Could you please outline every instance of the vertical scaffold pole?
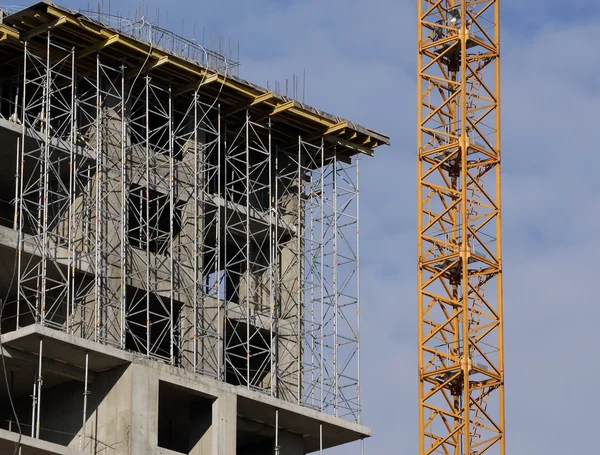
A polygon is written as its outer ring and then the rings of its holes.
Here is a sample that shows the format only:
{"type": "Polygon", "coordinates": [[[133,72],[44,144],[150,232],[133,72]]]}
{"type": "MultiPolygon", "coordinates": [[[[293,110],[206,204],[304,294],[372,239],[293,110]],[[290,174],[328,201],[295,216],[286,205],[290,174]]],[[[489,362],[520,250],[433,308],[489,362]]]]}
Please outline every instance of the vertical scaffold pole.
{"type": "Polygon", "coordinates": [[[27,77],[28,68],[27,64],[28,48],[28,43],[26,40],[24,44],[23,69],[22,111],[21,125],[22,123],[20,145],[20,177],[18,195],[19,214],[18,219],[18,254],[17,277],[16,329],[20,329],[20,318],[21,310],[20,306],[22,298],[22,254],[23,246],[24,210],[24,200],[23,196],[24,184],[25,142],[27,117],[26,116],[27,77]]]}
{"type": "Polygon", "coordinates": [[[333,247],[332,262],[333,274],[332,278],[333,282],[333,351],[333,372],[334,378],[333,391],[334,395],[333,404],[335,417],[339,416],[339,368],[338,349],[339,343],[338,339],[339,313],[339,298],[338,277],[338,205],[338,194],[337,183],[338,171],[337,150],[334,149],[332,168],[332,178],[333,206],[332,214],[333,218],[333,247]]]}
{"type": "Polygon", "coordinates": [[[124,350],[126,341],[126,310],[127,262],[127,251],[128,237],[127,233],[128,217],[127,204],[129,189],[127,178],[127,123],[128,119],[127,114],[125,83],[125,65],[121,65],[121,139],[120,143],[121,151],[121,160],[120,177],[121,181],[120,222],[120,253],[121,257],[120,266],[120,319],[120,347],[124,350]]]}
{"type": "Polygon", "coordinates": [[[42,374],[43,344],[43,339],[40,338],[39,345],[38,375],[37,380],[37,397],[36,404],[37,402],[36,417],[36,422],[35,437],[39,439],[40,431],[40,424],[41,404],[42,390],[43,378],[42,374]]]}
{"type": "Polygon", "coordinates": [[[268,139],[269,181],[268,187],[269,215],[269,295],[270,321],[269,331],[270,379],[270,395],[275,396],[277,392],[277,380],[278,372],[276,352],[278,342],[277,331],[277,319],[275,311],[275,306],[277,289],[275,275],[275,269],[277,262],[277,247],[278,223],[276,199],[277,186],[276,181],[276,164],[277,156],[273,157],[271,148],[272,130],[272,120],[269,116],[268,123],[268,139]]]}
{"type": "MultiPolygon", "coordinates": [[[[226,314],[226,308],[222,308],[226,301],[222,296],[222,290],[221,285],[222,277],[226,275],[221,272],[222,263],[221,260],[221,243],[225,240],[220,237],[223,235],[221,208],[222,163],[221,158],[222,152],[221,143],[222,145],[221,128],[222,119],[221,116],[221,106],[219,102],[217,106],[217,161],[217,180],[216,203],[215,202],[217,220],[216,227],[216,237],[215,241],[216,247],[216,282],[217,288],[216,292],[217,306],[217,376],[220,380],[225,380],[223,363],[224,349],[224,336],[223,332],[224,322],[224,318],[226,314]]],[[[226,245],[224,251],[226,254],[226,245]]]]}
{"type": "Polygon", "coordinates": [[[145,77],[145,169],[145,221],[145,238],[142,240],[145,242],[146,262],[145,290],[146,292],[145,298],[146,308],[146,356],[150,358],[151,350],[151,329],[152,325],[150,309],[151,286],[150,281],[151,277],[150,262],[151,254],[150,249],[151,227],[150,185],[150,179],[151,175],[150,170],[150,122],[149,118],[150,114],[150,75],[145,77]]]}
{"type": "Polygon", "coordinates": [[[73,297],[75,285],[74,280],[74,257],[75,253],[74,240],[74,204],[76,188],[75,187],[75,181],[77,165],[77,161],[75,152],[77,135],[76,132],[76,117],[75,90],[76,86],[75,73],[76,64],[75,55],[75,49],[71,48],[71,93],[70,108],[71,112],[69,130],[69,187],[67,199],[68,207],[68,224],[66,229],[68,238],[67,246],[68,258],[66,296],[66,312],[65,316],[67,333],[71,333],[73,316],[75,301],[73,297]]]}
{"type": "Polygon", "coordinates": [[[85,359],[84,386],[83,399],[83,407],[82,430],[82,437],[80,446],[80,450],[85,450],[86,442],[85,443],[86,435],[87,411],[87,404],[89,391],[88,390],[88,382],[89,360],[89,354],[86,350],[85,359]]]}
{"type": "Polygon", "coordinates": [[[280,453],[279,438],[279,410],[276,410],[275,413],[275,452],[274,450],[275,455],[279,455],[280,453]]]}
{"type": "Polygon", "coordinates": [[[320,411],[325,412],[325,391],[324,387],[325,363],[325,353],[324,349],[325,339],[325,263],[324,249],[325,229],[325,169],[324,142],[321,138],[321,146],[319,152],[321,160],[321,165],[320,170],[321,174],[320,203],[320,260],[320,370],[319,374],[320,388],[320,411]]]}
{"type": "MultiPolygon", "coordinates": [[[[228,206],[226,199],[227,197],[227,172],[228,164],[226,155],[229,153],[227,135],[227,124],[225,121],[222,126],[223,130],[223,146],[224,160],[221,159],[221,150],[219,150],[218,163],[219,161],[219,184],[218,197],[219,205],[223,199],[223,217],[219,216],[219,231],[223,237],[222,241],[223,247],[223,280],[225,280],[222,298],[223,304],[223,320],[219,322],[219,327],[222,331],[221,338],[221,347],[219,351],[219,357],[222,358],[221,365],[221,380],[227,382],[227,365],[228,359],[226,333],[227,322],[229,307],[229,298],[227,295],[227,283],[229,270],[227,270],[229,249],[227,240],[228,236],[227,228],[228,206]],[[221,168],[224,168],[222,173],[221,168]]],[[[219,111],[219,117],[222,122],[223,120],[219,111]]],[[[221,122],[219,122],[219,128],[221,128],[221,122]]]]}
{"type": "Polygon", "coordinates": [[[297,162],[298,167],[297,174],[297,193],[296,216],[296,251],[297,273],[296,294],[297,340],[297,353],[296,378],[297,382],[296,386],[297,404],[300,405],[302,401],[302,359],[303,341],[302,324],[301,320],[302,316],[302,292],[304,280],[303,271],[303,263],[304,257],[302,249],[302,237],[304,232],[303,227],[302,211],[304,206],[303,201],[303,178],[302,139],[300,135],[298,137],[297,162]]]}
{"type": "Polygon", "coordinates": [[[321,422],[319,425],[319,453],[322,455],[323,451],[323,427],[321,422]]]}
{"type": "MultiPolygon", "coordinates": [[[[357,406],[358,410],[357,415],[357,423],[362,423],[361,393],[360,382],[361,378],[360,369],[360,292],[360,197],[359,174],[359,168],[360,158],[356,157],[356,188],[357,192],[356,199],[356,272],[356,286],[357,308],[356,307],[357,347],[357,406]]],[[[364,447],[364,440],[361,439],[361,447],[364,447]]]]}
{"type": "Polygon", "coordinates": [[[250,279],[251,275],[250,246],[251,239],[250,224],[250,147],[249,140],[250,118],[249,110],[246,110],[245,121],[245,172],[245,189],[244,187],[246,209],[245,220],[246,237],[245,244],[245,277],[244,275],[245,294],[246,326],[246,386],[250,390],[251,378],[251,371],[250,367],[251,359],[250,332],[250,279]]]}
{"type": "Polygon", "coordinates": [[[96,53],[96,112],[95,125],[96,143],[95,150],[96,154],[95,191],[95,255],[95,288],[94,292],[95,296],[94,308],[95,306],[94,325],[95,341],[98,342],[100,337],[101,304],[102,271],[101,262],[102,241],[103,231],[101,221],[102,216],[101,203],[101,192],[103,165],[102,131],[101,126],[102,122],[100,60],[100,55],[96,53]]]}
{"type": "Polygon", "coordinates": [[[199,87],[194,92],[194,112],[193,135],[194,165],[194,186],[193,190],[194,208],[194,224],[193,247],[194,256],[193,259],[193,277],[194,281],[193,288],[193,364],[194,373],[198,371],[198,337],[199,333],[198,320],[199,316],[198,309],[198,303],[201,299],[204,300],[204,289],[201,285],[204,276],[199,273],[199,256],[202,250],[199,240],[200,225],[199,224],[200,211],[204,210],[204,206],[200,207],[198,198],[200,189],[199,181],[200,177],[199,166],[198,133],[199,126],[198,121],[198,105],[199,101],[198,96],[199,87]],[[200,293],[197,291],[200,287],[200,293]]]}
{"type": "MultiPolygon", "coordinates": [[[[170,332],[169,353],[171,366],[175,364],[174,347],[175,339],[174,322],[175,318],[174,311],[174,277],[175,273],[174,264],[174,250],[173,246],[175,234],[174,235],[175,210],[174,187],[175,182],[174,165],[174,145],[173,122],[173,111],[172,88],[169,83],[168,94],[168,114],[169,172],[169,220],[170,231],[168,235],[169,241],[169,266],[170,270],[169,285],[169,326],[170,332]]],[[[197,305],[196,301],[193,305],[197,305]]]]}
{"type": "Polygon", "coordinates": [[[50,31],[47,32],[46,57],[46,67],[44,95],[44,116],[43,120],[44,136],[44,151],[43,166],[40,167],[43,173],[41,180],[40,196],[42,195],[43,199],[42,218],[41,222],[42,226],[42,247],[41,270],[40,278],[41,283],[40,287],[41,297],[41,308],[40,325],[45,325],[47,286],[47,272],[48,248],[48,206],[50,194],[49,189],[50,138],[50,127],[51,115],[50,104],[51,98],[50,93],[51,89],[52,71],[50,56],[51,36],[50,31]]]}
{"type": "Polygon", "coordinates": [[[19,202],[20,199],[19,194],[20,168],[20,154],[21,156],[20,145],[21,137],[17,137],[16,146],[17,151],[15,171],[15,192],[14,213],[14,217],[13,228],[16,232],[18,229],[18,224],[19,202]]]}

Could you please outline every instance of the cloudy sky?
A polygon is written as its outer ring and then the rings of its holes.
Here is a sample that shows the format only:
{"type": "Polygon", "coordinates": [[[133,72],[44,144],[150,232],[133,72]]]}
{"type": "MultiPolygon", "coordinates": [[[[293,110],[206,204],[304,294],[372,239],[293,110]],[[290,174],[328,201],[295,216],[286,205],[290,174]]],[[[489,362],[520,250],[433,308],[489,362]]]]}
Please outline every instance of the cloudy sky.
{"type": "MultiPolygon", "coordinates": [[[[510,455],[595,453],[600,396],[594,388],[600,375],[600,341],[594,331],[600,318],[599,298],[592,289],[600,259],[599,213],[600,203],[600,115],[600,2],[596,0],[503,0],[502,48],[503,166],[507,444],[510,455]]],[[[374,436],[366,444],[366,454],[417,454],[416,233],[415,69],[416,0],[172,0],[160,6],[163,25],[168,3],[169,24],[180,32],[182,17],[188,36],[195,20],[197,37],[202,27],[241,42],[241,76],[261,85],[307,71],[306,102],[391,135],[392,147],[379,149],[374,159],[364,159],[361,164],[362,311],[363,383],[364,422],[372,427],[374,436]]],[[[87,1],[66,0],[60,3],[74,9],[87,6],[87,1]]],[[[333,454],[359,453],[357,447],[329,451],[333,454]]],[[[148,9],[155,11],[160,2],[150,0],[148,9]]],[[[126,13],[126,0],[117,8],[126,13]]]]}

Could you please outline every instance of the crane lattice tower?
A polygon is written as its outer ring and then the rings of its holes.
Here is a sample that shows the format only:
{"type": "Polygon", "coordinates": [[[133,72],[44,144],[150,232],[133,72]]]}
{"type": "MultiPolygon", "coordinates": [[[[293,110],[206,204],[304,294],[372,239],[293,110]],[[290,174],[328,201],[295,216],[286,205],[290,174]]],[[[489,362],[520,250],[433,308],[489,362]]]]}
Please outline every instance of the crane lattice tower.
{"type": "Polygon", "coordinates": [[[418,0],[418,204],[419,412],[420,454],[504,454],[504,398],[500,173],[499,0],[418,0]]]}

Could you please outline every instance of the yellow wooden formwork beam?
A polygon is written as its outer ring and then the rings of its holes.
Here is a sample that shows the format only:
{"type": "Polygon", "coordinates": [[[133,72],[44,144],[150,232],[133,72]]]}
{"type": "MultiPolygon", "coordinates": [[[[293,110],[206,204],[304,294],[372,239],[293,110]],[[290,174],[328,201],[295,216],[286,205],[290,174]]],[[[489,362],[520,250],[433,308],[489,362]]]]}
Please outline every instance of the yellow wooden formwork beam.
{"type": "Polygon", "coordinates": [[[4,24],[0,24],[0,41],[19,41],[20,39],[20,35],[19,31],[11,27],[4,24]]]}
{"type": "Polygon", "coordinates": [[[274,96],[273,92],[268,92],[257,96],[249,103],[234,107],[230,109],[223,113],[223,117],[229,116],[239,112],[250,108],[266,102],[272,100],[274,96]]]}
{"type": "Polygon", "coordinates": [[[271,111],[257,118],[252,120],[256,122],[260,122],[264,120],[269,117],[273,117],[284,112],[291,110],[295,105],[295,100],[291,100],[281,104],[275,105],[271,111]]]}
{"type": "Polygon", "coordinates": [[[145,73],[149,73],[154,69],[163,65],[169,62],[169,56],[163,56],[158,59],[152,62],[146,64],[140,69],[132,69],[127,72],[125,76],[127,80],[128,79],[140,74],[145,73]]]}
{"type": "Polygon", "coordinates": [[[34,37],[47,32],[68,22],[65,16],[61,16],[46,24],[37,27],[25,33],[21,37],[22,41],[28,41],[34,37]]]}
{"type": "Polygon", "coordinates": [[[292,100],[285,103],[279,105],[274,108],[270,114],[271,116],[275,116],[276,115],[289,110],[293,108],[296,102],[292,100]]]}
{"type": "Polygon", "coordinates": [[[218,74],[209,74],[205,71],[203,79],[199,81],[195,81],[178,89],[174,94],[174,96],[179,96],[188,92],[192,91],[197,90],[202,87],[213,83],[218,80],[218,74]]]}
{"type": "Polygon", "coordinates": [[[338,145],[348,149],[353,150],[365,154],[369,156],[373,156],[374,152],[371,148],[366,147],[356,144],[344,139],[335,136],[327,135],[323,135],[324,140],[332,144],[338,145]]]}
{"type": "MultiPolygon", "coordinates": [[[[139,53],[141,57],[151,59],[155,62],[153,68],[160,66],[170,67],[178,72],[182,72],[199,81],[187,85],[175,92],[176,96],[198,88],[203,85],[216,83],[242,97],[253,100],[249,103],[271,103],[274,96],[250,86],[228,75],[214,72],[197,64],[173,56],[166,52],[123,35],[115,35],[113,31],[108,30],[83,18],[75,17],[48,5],[46,10],[48,14],[56,18],[65,17],[67,23],[85,30],[101,39],[98,43],[82,50],[78,56],[87,55],[117,43],[139,53]]],[[[284,103],[275,105],[273,109],[267,116],[273,116],[285,112],[293,115],[312,125],[311,128],[325,129],[328,135],[334,132],[328,129],[342,128],[338,122],[304,109],[292,100],[284,103]]],[[[241,110],[249,106],[240,106],[241,110]]],[[[344,127],[348,127],[347,121],[344,127]]]]}
{"type": "Polygon", "coordinates": [[[81,50],[76,53],[77,58],[83,58],[89,55],[102,50],[118,42],[120,38],[118,34],[115,34],[106,39],[88,47],[81,50]]]}

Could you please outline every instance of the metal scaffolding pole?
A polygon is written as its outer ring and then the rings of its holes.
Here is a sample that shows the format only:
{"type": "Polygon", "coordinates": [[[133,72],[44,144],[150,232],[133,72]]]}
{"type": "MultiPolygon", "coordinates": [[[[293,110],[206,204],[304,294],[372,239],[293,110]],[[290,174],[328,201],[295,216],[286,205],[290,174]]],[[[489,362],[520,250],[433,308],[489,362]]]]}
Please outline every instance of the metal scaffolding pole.
{"type": "Polygon", "coordinates": [[[298,403],[301,399],[302,389],[302,366],[301,362],[302,334],[300,319],[302,312],[301,274],[304,266],[300,252],[302,243],[301,234],[302,188],[300,184],[302,173],[300,162],[301,151],[298,143],[287,148],[276,146],[276,169],[275,173],[276,191],[276,199],[274,205],[275,216],[274,245],[274,260],[273,265],[275,296],[276,330],[273,343],[276,372],[276,396],[284,400],[298,403]]]}
{"type": "Polygon", "coordinates": [[[128,208],[128,238],[130,259],[126,298],[128,337],[131,347],[151,358],[175,364],[180,362],[178,334],[181,304],[175,301],[175,288],[174,281],[177,277],[174,238],[179,233],[181,201],[174,195],[179,189],[180,183],[175,174],[179,164],[179,152],[174,151],[173,101],[170,87],[165,88],[154,83],[147,74],[139,85],[131,87],[132,99],[130,109],[132,116],[129,127],[130,156],[131,164],[129,171],[130,193],[128,208]]]}
{"type": "Polygon", "coordinates": [[[173,273],[177,300],[182,302],[183,308],[180,320],[180,357],[184,367],[190,366],[194,371],[214,377],[218,376],[218,295],[220,286],[217,259],[220,246],[217,224],[218,201],[214,193],[219,170],[216,164],[219,137],[218,132],[218,108],[200,101],[203,95],[199,87],[190,99],[174,98],[176,109],[174,116],[174,168],[175,172],[174,189],[174,234],[173,273]]]}
{"type": "Polygon", "coordinates": [[[101,133],[99,115],[102,96],[100,92],[100,63],[97,55],[95,62],[95,71],[75,81],[74,100],[74,123],[73,146],[75,151],[73,168],[74,184],[70,197],[71,215],[69,230],[72,236],[71,256],[77,259],[78,267],[73,263],[69,271],[72,284],[70,297],[72,309],[71,318],[71,332],[85,338],[96,339],[99,329],[101,291],[103,284],[98,266],[101,261],[101,239],[98,233],[100,229],[100,205],[98,201],[101,197],[98,174],[102,166],[98,161],[102,152],[101,139],[106,136],[101,133]],[[78,268],[88,273],[93,278],[84,278],[78,268]]]}
{"type": "Polygon", "coordinates": [[[97,334],[99,342],[115,346],[122,346],[124,329],[122,323],[124,317],[122,311],[124,307],[122,274],[126,267],[126,257],[123,253],[123,236],[124,214],[121,202],[126,191],[123,174],[124,148],[125,101],[124,84],[124,67],[115,68],[102,62],[98,54],[96,80],[97,103],[96,132],[96,199],[95,203],[96,215],[95,278],[96,282],[97,334]]]}
{"type": "Polygon", "coordinates": [[[37,377],[37,386],[36,407],[35,436],[38,440],[40,436],[40,426],[41,404],[43,377],[42,367],[43,363],[43,339],[40,338],[39,345],[39,351],[37,377]]]}
{"type": "Polygon", "coordinates": [[[174,121],[173,114],[172,88],[169,84],[168,95],[168,114],[169,118],[168,127],[168,140],[169,180],[169,215],[168,250],[169,262],[168,266],[169,282],[169,354],[171,366],[175,364],[175,326],[176,315],[174,309],[174,282],[175,274],[174,249],[175,225],[176,217],[174,188],[175,182],[175,165],[174,144],[173,125],[174,121]]]}
{"type": "Polygon", "coordinates": [[[302,256],[304,243],[303,238],[304,228],[303,224],[304,220],[303,213],[304,209],[305,189],[303,183],[305,172],[303,165],[304,161],[301,136],[298,137],[298,146],[297,167],[298,171],[296,184],[297,188],[296,215],[295,213],[296,222],[295,226],[296,230],[296,255],[295,259],[297,272],[296,295],[295,307],[296,319],[295,333],[297,374],[296,381],[296,400],[297,404],[301,404],[302,400],[302,358],[303,348],[302,317],[304,301],[302,294],[302,284],[304,281],[304,261],[302,256]]]}
{"type": "Polygon", "coordinates": [[[321,164],[320,165],[320,202],[318,223],[320,224],[320,245],[318,261],[319,269],[319,280],[320,302],[319,314],[320,318],[319,329],[319,345],[320,349],[319,356],[319,386],[320,408],[320,412],[327,412],[327,407],[325,393],[325,385],[326,381],[325,372],[325,350],[326,344],[325,321],[326,323],[325,314],[325,245],[326,228],[325,217],[325,154],[323,146],[321,146],[320,153],[321,164]]]}
{"type": "Polygon", "coordinates": [[[147,312],[148,306],[146,301],[148,277],[148,270],[146,266],[147,230],[148,217],[147,194],[148,174],[147,169],[149,124],[147,104],[148,78],[135,79],[128,87],[127,104],[128,113],[126,128],[126,156],[128,165],[126,168],[127,194],[125,211],[127,215],[126,234],[127,244],[125,248],[127,260],[127,276],[125,284],[125,301],[126,347],[147,356],[149,355],[150,348],[147,337],[149,316],[147,312]]]}
{"type": "Polygon", "coordinates": [[[69,172],[68,195],[68,214],[66,230],[68,237],[67,247],[68,253],[68,264],[66,273],[67,277],[66,304],[66,309],[65,320],[67,333],[72,333],[74,306],[75,275],[73,271],[75,267],[75,255],[74,240],[75,232],[73,231],[74,221],[74,211],[73,196],[75,193],[75,183],[77,164],[75,147],[76,145],[76,131],[77,119],[75,106],[76,100],[76,69],[75,50],[73,49],[71,56],[71,79],[70,108],[71,114],[69,130],[69,172]]]}
{"type": "Polygon", "coordinates": [[[80,450],[84,450],[86,445],[86,437],[87,415],[87,407],[89,391],[88,388],[88,383],[89,361],[89,354],[86,350],[85,357],[85,364],[84,381],[83,404],[82,430],[81,442],[80,446],[80,450]]]}
{"type": "Polygon", "coordinates": [[[334,292],[335,332],[334,336],[335,412],[336,416],[358,421],[360,411],[358,390],[359,380],[359,365],[358,352],[360,340],[359,327],[359,268],[358,243],[359,227],[358,197],[359,193],[358,180],[358,159],[346,162],[334,158],[333,164],[335,168],[333,179],[334,183],[333,223],[334,231],[334,292]]]}
{"type": "MultiPolygon", "coordinates": [[[[357,408],[356,417],[356,422],[360,424],[362,423],[362,414],[360,390],[360,380],[361,376],[360,363],[360,196],[359,175],[360,157],[356,157],[356,224],[355,228],[356,232],[356,290],[356,371],[356,404],[357,408]]],[[[364,453],[364,440],[361,438],[361,454],[364,453]]]]}
{"type": "Polygon", "coordinates": [[[144,76],[145,83],[144,92],[145,101],[144,106],[146,120],[144,135],[145,136],[144,147],[145,156],[144,163],[144,194],[140,202],[144,208],[144,215],[141,216],[140,225],[144,226],[142,239],[145,256],[141,255],[138,256],[144,264],[143,268],[145,272],[145,280],[141,287],[145,292],[142,293],[142,298],[145,305],[145,331],[144,336],[146,357],[150,357],[152,349],[152,341],[151,337],[152,323],[150,306],[151,290],[151,267],[150,263],[151,225],[153,218],[151,214],[151,201],[150,192],[151,178],[150,165],[151,159],[150,136],[151,132],[150,113],[151,109],[150,102],[150,83],[151,79],[149,75],[144,76]]]}
{"type": "Polygon", "coordinates": [[[302,144],[306,165],[307,182],[302,192],[305,206],[301,212],[305,218],[301,224],[304,228],[302,252],[307,269],[300,275],[303,286],[302,294],[306,300],[303,319],[304,347],[308,353],[303,360],[305,389],[303,395],[303,404],[317,407],[323,411],[355,421],[359,421],[359,346],[358,225],[359,221],[357,160],[338,160],[335,148],[326,149],[324,141],[320,147],[310,144],[302,144]]]}
{"type": "Polygon", "coordinates": [[[47,32],[45,50],[32,50],[26,43],[24,49],[22,133],[20,143],[20,154],[21,165],[18,187],[19,212],[18,216],[19,240],[17,315],[17,327],[21,325],[23,316],[40,324],[63,330],[67,329],[71,280],[69,279],[70,249],[69,210],[71,201],[73,137],[73,73],[74,51],[56,45],[47,32]]]}
{"type": "Polygon", "coordinates": [[[294,161],[298,167],[296,182],[298,207],[296,217],[305,219],[296,221],[299,236],[303,238],[303,244],[299,243],[297,253],[302,264],[297,270],[298,285],[301,290],[302,314],[298,329],[303,337],[302,345],[308,354],[302,358],[303,386],[303,397],[301,403],[324,411],[322,402],[323,392],[323,361],[324,357],[322,313],[323,291],[322,272],[323,231],[322,214],[323,208],[324,168],[323,145],[320,139],[316,145],[302,141],[299,137],[297,157],[294,161]]]}
{"type": "Polygon", "coordinates": [[[35,436],[35,419],[37,403],[37,369],[35,370],[33,381],[32,403],[31,418],[31,437],[34,438],[35,436]]]}
{"type": "Polygon", "coordinates": [[[96,105],[95,128],[95,155],[96,159],[95,174],[95,213],[94,218],[95,222],[94,231],[95,235],[94,256],[95,285],[94,290],[94,307],[95,311],[94,318],[94,339],[97,343],[100,338],[102,306],[102,297],[103,287],[101,261],[103,228],[102,230],[102,213],[101,206],[102,202],[101,181],[103,170],[102,166],[104,156],[102,144],[103,131],[101,119],[102,117],[102,109],[100,55],[96,53],[96,105]]]}
{"type": "Polygon", "coordinates": [[[233,135],[233,140],[227,143],[225,150],[225,163],[224,200],[225,210],[224,225],[226,298],[225,357],[225,381],[268,392],[272,391],[271,382],[271,342],[270,328],[272,319],[271,314],[272,266],[270,262],[272,243],[270,237],[272,232],[271,197],[272,179],[269,126],[252,121],[247,111],[245,121],[233,135]]]}
{"type": "Polygon", "coordinates": [[[218,309],[217,316],[217,332],[218,346],[217,353],[218,369],[217,367],[218,377],[223,381],[225,377],[225,355],[224,328],[225,324],[222,323],[226,314],[226,300],[224,291],[226,287],[226,275],[223,269],[224,265],[222,258],[222,254],[226,254],[226,245],[223,241],[225,229],[224,229],[221,205],[222,197],[222,186],[224,179],[222,173],[223,162],[222,153],[226,148],[227,141],[225,133],[222,137],[222,131],[226,132],[221,113],[221,105],[218,104],[217,154],[217,163],[216,180],[217,184],[216,193],[216,238],[215,242],[217,246],[215,254],[216,260],[216,296],[218,309]]]}
{"type": "MultiPolygon", "coordinates": [[[[270,319],[269,332],[270,348],[270,392],[271,396],[278,397],[278,352],[277,348],[278,340],[278,325],[277,308],[276,304],[279,293],[277,275],[277,266],[279,259],[277,238],[279,233],[278,200],[278,184],[277,180],[278,164],[277,148],[272,146],[272,119],[269,117],[269,149],[268,151],[271,163],[269,175],[270,188],[269,195],[269,222],[270,230],[269,234],[270,252],[269,265],[270,263],[270,279],[269,297],[270,319]]],[[[276,448],[278,444],[276,441],[276,448]]]]}
{"type": "Polygon", "coordinates": [[[128,271],[127,262],[127,251],[128,241],[127,228],[128,224],[127,211],[127,205],[129,189],[129,183],[127,177],[128,156],[127,155],[127,122],[128,116],[125,86],[125,66],[121,65],[120,71],[121,87],[121,131],[120,152],[121,156],[120,181],[120,224],[119,228],[120,236],[120,278],[120,338],[119,342],[121,349],[124,349],[126,344],[126,287],[127,283],[126,279],[128,271]]]}

